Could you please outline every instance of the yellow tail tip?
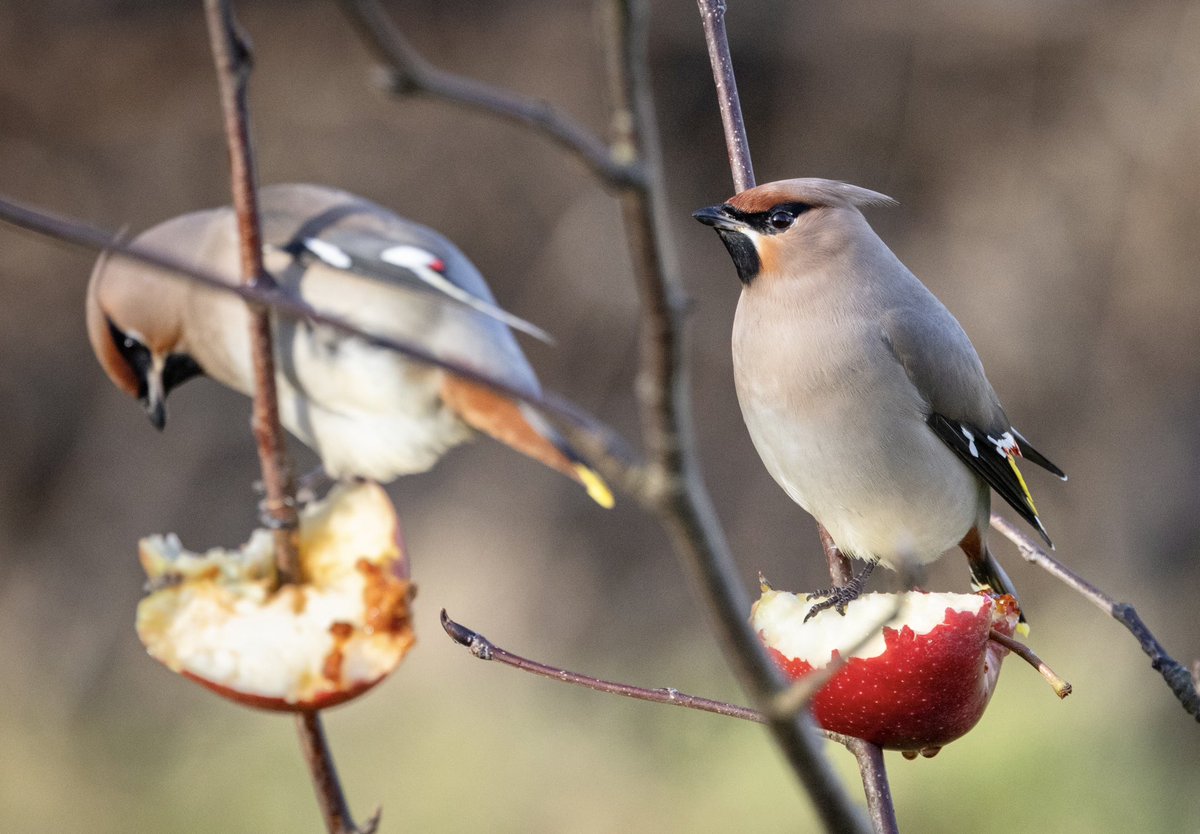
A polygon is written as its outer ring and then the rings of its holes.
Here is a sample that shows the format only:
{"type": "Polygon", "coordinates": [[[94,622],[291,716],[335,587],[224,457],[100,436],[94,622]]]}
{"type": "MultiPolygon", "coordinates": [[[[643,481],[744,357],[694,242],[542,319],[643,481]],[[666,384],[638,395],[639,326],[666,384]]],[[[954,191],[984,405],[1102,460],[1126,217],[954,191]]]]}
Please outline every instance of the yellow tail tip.
{"type": "Polygon", "coordinates": [[[612,492],[607,485],[595,471],[582,464],[576,463],[574,467],[575,474],[580,482],[585,488],[589,497],[602,507],[610,510],[616,503],[612,492]]]}

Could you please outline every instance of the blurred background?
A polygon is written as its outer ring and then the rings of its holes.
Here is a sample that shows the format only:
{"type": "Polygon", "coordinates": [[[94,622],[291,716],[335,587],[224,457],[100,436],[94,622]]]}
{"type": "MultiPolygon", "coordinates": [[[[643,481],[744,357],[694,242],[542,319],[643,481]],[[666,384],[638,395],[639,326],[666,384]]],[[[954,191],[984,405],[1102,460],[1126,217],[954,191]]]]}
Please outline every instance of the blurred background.
{"type": "MultiPolygon", "coordinates": [[[[964,323],[1016,425],[1072,476],[1065,485],[1035,472],[1030,482],[1062,560],[1118,598],[1132,602],[1178,660],[1200,657],[1195,598],[1200,582],[1200,281],[1200,2],[750,2],[731,3],[730,34],[759,182],[802,175],[841,178],[893,195],[901,206],[867,212],[882,236],[964,323]]],[[[382,803],[385,831],[540,832],[807,830],[812,811],[765,733],[755,726],[573,690],[476,661],[441,634],[439,608],[516,652],[608,678],[741,699],[662,532],[627,500],[605,513],[551,472],[488,440],[450,453],[433,472],[393,484],[419,584],[417,648],[394,679],[326,721],[357,817],[382,803]]],[[[0,226],[0,683],[0,830],[317,832],[321,825],[290,720],[234,707],[168,672],[144,654],[132,624],[143,581],[134,550],[139,536],[171,529],[193,548],[242,542],[256,520],[249,402],[204,380],[177,391],[163,435],[101,374],[85,339],[82,296],[94,255],[0,226]]],[[[633,438],[636,300],[616,203],[573,160],[538,136],[434,101],[391,101],[368,85],[371,60],[331,2],[238,2],[257,52],[251,106],[262,182],[315,181],[350,189],[447,233],[482,268],[503,306],[555,333],[558,346],[525,345],[543,381],[633,438]]],[[[1076,688],[1061,704],[1031,669],[1011,661],[981,726],[932,760],[887,758],[904,831],[1200,831],[1197,731],[1124,629],[994,539],[994,547],[1023,592],[1035,646],[1076,688]]],[[[198,1],[48,0],[0,6],[0,194],[113,229],[140,230],[179,213],[228,202],[226,157],[206,32],[198,1]]],[[[652,65],[665,146],[670,232],[691,297],[690,354],[704,469],[748,588],[761,569],[779,588],[812,589],[828,580],[812,523],[770,480],[749,443],[733,393],[728,340],[739,285],[720,241],[688,214],[730,196],[731,183],[695,4],[653,2],[652,65]]],[[[598,19],[590,2],[392,2],[397,21],[432,62],[554,101],[600,132],[607,127],[598,19]]],[[[930,587],[965,589],[965,560],[952,555],[932,571],[930,587]]],[[[830,756],[859,795],[851,757],[831,746],[830,756]]],[[[293,445],[302,470],[313,456],[293,445]]]]}

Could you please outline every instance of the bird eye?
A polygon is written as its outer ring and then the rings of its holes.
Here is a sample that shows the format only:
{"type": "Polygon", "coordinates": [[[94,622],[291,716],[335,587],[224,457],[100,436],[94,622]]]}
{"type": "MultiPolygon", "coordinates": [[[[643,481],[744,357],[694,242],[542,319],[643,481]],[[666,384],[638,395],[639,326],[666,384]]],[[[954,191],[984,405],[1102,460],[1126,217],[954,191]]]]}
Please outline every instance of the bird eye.
{"type": "Polygon", "coordinates": [[[786,210],[780,209],[771,213],[768,219],[768,221],[773,228],[777,230],[784,230],[791,226],[795,219],[795,215],[786,210]]]}

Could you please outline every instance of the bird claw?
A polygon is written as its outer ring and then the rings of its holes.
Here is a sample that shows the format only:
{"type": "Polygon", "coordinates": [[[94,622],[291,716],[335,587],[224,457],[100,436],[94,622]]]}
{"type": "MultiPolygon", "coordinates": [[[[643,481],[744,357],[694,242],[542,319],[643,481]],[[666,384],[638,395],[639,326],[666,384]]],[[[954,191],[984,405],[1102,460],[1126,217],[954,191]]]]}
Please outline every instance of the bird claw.
{"type": "MultiPolygon", "coordinates": [[[[273,511],[270,500],[265,498],[258,502],[260,524],[265,528],[272,531],[281,530],[290,530],[298,527],[298,520],[284,520],[279,518],[273,511]]],[[[294,507],[302,504],[292,499],[286,503],[294,507]]]]}
{"type": "Polygon", "coordinates": [[[823,598],[812,606],[804,618],[805,623],[822,611],[832,608],[840,615],[845,616],[847,606],[862,594],[867,580],[873,571],[876,563],[868,562],[861,572],[856,575],[844,586],[837,586],[817,591],[809,594],[809,598],[823,598]]]}

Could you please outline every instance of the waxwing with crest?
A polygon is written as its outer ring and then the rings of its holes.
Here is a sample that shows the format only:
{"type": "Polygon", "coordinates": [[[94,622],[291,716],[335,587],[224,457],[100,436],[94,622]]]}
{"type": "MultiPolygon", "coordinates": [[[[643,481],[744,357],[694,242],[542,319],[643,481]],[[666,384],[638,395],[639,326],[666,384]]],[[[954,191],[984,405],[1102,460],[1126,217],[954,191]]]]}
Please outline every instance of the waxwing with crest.
{"type": "MultiPolygon", "coordinates": [[[[519,389],[539,392],[538,380],[513,336],[512,327],[545,339],[543,331],[499,308],[480,273],[455,245],[435,231],[402,218],[381,206],[337,189],[312,185],[278,185],[259,192],[266,267],[284,291],[293,293],[318,310],[341,317],[370,333],[420,346],[436,355],[519,389]]],[[[312,322],[275,319],[279,416],[287,429],[319,455],[326,473],[335,478],[364,477],[383,482],[429,469],[445,451],[483,432],[580,482],[603,507],[613,504],[610,490],[535,410],[488,388],[312,322]]],[[[105,254],[94,268],[87,294],[88,337],[103,368],[117,387],[140,400],[157,428],[166,422],[165,400],[171,390],[194,376],[205,375],[248,396],[253,388],[247,307],[235,296],[163,275],[159,270],[116,254],[105,254]]],[[[224,207],[170,219],[137,237],[136,242],[238,281],[238,236],[233,209],[224,207]]]]}
{"type": "Polygon", "coordinates": [[[761,185],[692,215],[715,229],[731,255],[742,286],[732,337],[736,391],[749,434],[768,471],[789,496],[824,525],[841,551],[868,564],[848,587],[831,591],[812,611],[833,606],[840,611],[858,595],[875,564],[898,568],[908,559],[924,565],[957,545],[966,553],[975,584],[1015,595],[1012,583],[987,548],[991,490],[996,492],[1050,543],[1017,462],[1023,458],[1066,480],[1063,472],[1030,445],[1009,421],[971,343],[956,319],[886,246],[860,213],[861,206],[893,204],[885,195],[844,183],[820,179],[792,179],[761,185]]]}

